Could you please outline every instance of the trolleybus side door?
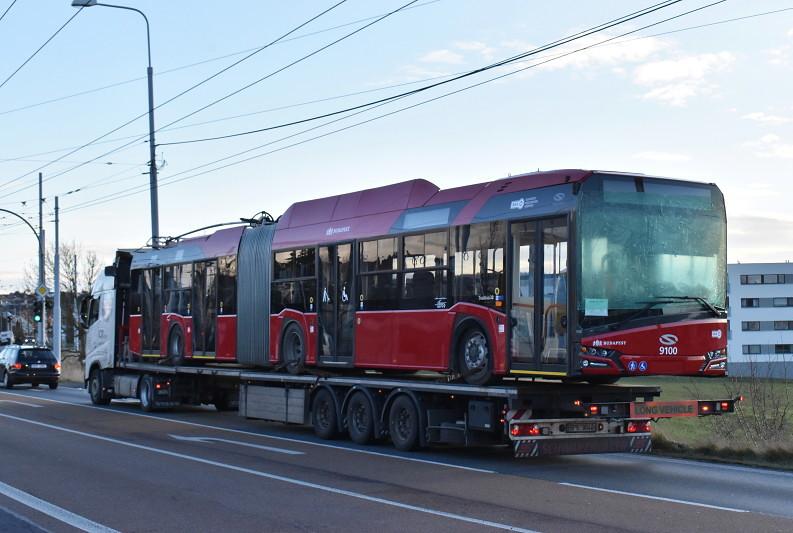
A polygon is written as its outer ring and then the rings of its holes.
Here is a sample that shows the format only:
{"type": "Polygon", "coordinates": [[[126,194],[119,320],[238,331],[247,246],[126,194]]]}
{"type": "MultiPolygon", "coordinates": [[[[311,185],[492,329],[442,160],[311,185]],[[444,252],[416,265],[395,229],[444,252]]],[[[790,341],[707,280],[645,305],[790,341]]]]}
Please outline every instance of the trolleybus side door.
{"type": "Polygon", "coordinates": [[[510,344],[509,350],[512,371],[557,375],[567,374],[570,347],[567,329],[568,281],[568,222],[566,216],[551,219],[517,222],[510,225],[511,255],[510,344]]]}
{"type": "Polygon", "coordinates": [[[318,317],[319,327],[318,352],[320,364],[352,364],[355,313],[353,279],[353,246],[349,242],[335,245],[319,247],[319,256],[318,317]]]}

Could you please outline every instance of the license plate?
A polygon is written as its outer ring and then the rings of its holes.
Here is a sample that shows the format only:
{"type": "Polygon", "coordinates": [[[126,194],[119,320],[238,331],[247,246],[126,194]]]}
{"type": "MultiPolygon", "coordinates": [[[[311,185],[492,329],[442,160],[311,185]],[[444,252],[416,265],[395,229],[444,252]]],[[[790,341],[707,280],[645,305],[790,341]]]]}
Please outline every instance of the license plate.
{"type": "Polygon", "coordinates": [[[597,424],[592,422],[577,422],[566,424],[566,433],[592,433],[597,431],[597,424]]]}
{"type": "Polygon", "coordinates": [[[36,369],[44,369],[48,367],[48,365],[44,364],[31,364],[30,367],[36,369]]]}

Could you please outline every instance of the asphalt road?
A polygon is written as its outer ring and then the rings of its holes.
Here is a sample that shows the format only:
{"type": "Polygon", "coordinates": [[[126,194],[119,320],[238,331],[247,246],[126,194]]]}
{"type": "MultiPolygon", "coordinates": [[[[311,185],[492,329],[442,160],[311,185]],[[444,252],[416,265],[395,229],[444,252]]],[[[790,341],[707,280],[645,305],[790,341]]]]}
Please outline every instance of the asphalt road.
{"type": "Polygon", "coordinates": [[[511,459],[508,449],[434,449],[404,455],[386,444],[362,448],[347,441],[328,442],[316,439],[309,429],[245,420],[232,413],[219,413],[210,408],[187,408],[152,415],[142,414],[135,401],[115,402],[108,408],[92,407],[85,391],[63,387],[55,391],[22,387],[0,393],[0,532],[121,531],[400,531],[579,531],[793,531],[793,473],[634,455],[579,456],[523,461],[511,459]]]}

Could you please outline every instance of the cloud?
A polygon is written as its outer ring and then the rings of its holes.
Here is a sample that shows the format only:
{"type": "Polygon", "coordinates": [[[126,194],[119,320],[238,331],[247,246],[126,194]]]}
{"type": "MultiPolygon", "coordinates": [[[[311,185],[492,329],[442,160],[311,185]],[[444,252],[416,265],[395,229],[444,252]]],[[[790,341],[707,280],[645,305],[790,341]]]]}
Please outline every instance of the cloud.
{"type": "Polygon", "coordinates": [[[494,58],[496,52],[496,48],[491,47],[480,41],[459,41],[454,43],[454,47],[459,50],[466,52],[475,52],[482,56],[485,60],[490,61],[494,58]]]}
{"type": "Polygon", "coordinates": [[[645,151],[633,155],[633,158],[656,161],[687,161],[691,159],[691,157],[684,154],[680,154],[656,151],[645,151]]]}
{"type": "Polygon", "coordinates": [[[779,47],[766,50],[765,49],[765,53],[768,57],[768,62],[773,65],[785,65],[789,63],[791,54],[791,51],[793,51],[793,47],[789,45],[779,47]]]}
{"type": "Polygon", "coordinates": [[[791,118],[774,115],[770,115],[763,112],[753,112],[744,115],[740,118],[768,124],[779,124],[791,122],[791,118]]]}
{"type": "Polygon", "coordinates": [[[786,144],[779,135],[772,134],[768,134],[755,141],[751,141],[744,143],[745,147],[752,149],[755,156],[763,158],[772,158],[793,159],[793,144],[786,144]]]}
{"type": "Polygon", "coordinates": [[[458,64],[462,64],[464,59],[462,55],[447,49],[438,50],[432,51],[419,58],[419,61],[426,63],[458,64]]]}
{"type": "MultiPolygon", "coordinates": [[[[793,259],[793,246],[784,243],[793,243],[793,221],[777,218],[748,215],[728,215],[728,252],[731,262],[739,261],[744,262],[780,262],[793,259]]],[[[727,199],[728,208],[731,202],[727,199]]]]}
{"type": "Polygon", "coordinates": [[[646,99],[659,100],[674,106],[684,106],[690,98],[700,95],[713,93],[717,86],[707,81],[707,77],[711,74],[728,69],[735,59],[732,53],[726,52],[713,53],[694,55],[673,59],[649,62],[637,67],[634,72],[634,83],[651,88],[642,96],[646,99]]]}

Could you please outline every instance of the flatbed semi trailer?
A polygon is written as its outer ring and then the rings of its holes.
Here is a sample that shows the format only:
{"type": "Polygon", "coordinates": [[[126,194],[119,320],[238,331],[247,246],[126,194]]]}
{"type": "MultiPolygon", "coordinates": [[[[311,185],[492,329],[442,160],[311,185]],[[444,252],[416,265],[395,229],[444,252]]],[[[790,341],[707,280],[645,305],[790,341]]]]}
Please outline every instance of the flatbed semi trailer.
{"type": "Polygon", "coordinates": [[[358,375],[299,375],[270,371],[262,371],[231,365],[173,365],[117,360],[113,368],[96,369],[85,379],[92,401],[97,404],[107,404],[114,398],[138,398],[145,411],[168,409],[184,404],[214,404],[218,410],[237,410],[242,417],[292,424],[311,425],[318,436],[327,440],[346,436],[361,445],[388,438],[399,450],[410,450],[436,444],[464,446],[510,445],[515,457],[535,457],[552,455],[623,452],[646,453],[651,450],[651,420],[676,416],[709,416],[732,412],[738,399],[659,402],[660,387],[553,382],[540,380],[506,379],[498,385],[480,386],[438,380],[439,376],[364,374],[358,375]]]}

